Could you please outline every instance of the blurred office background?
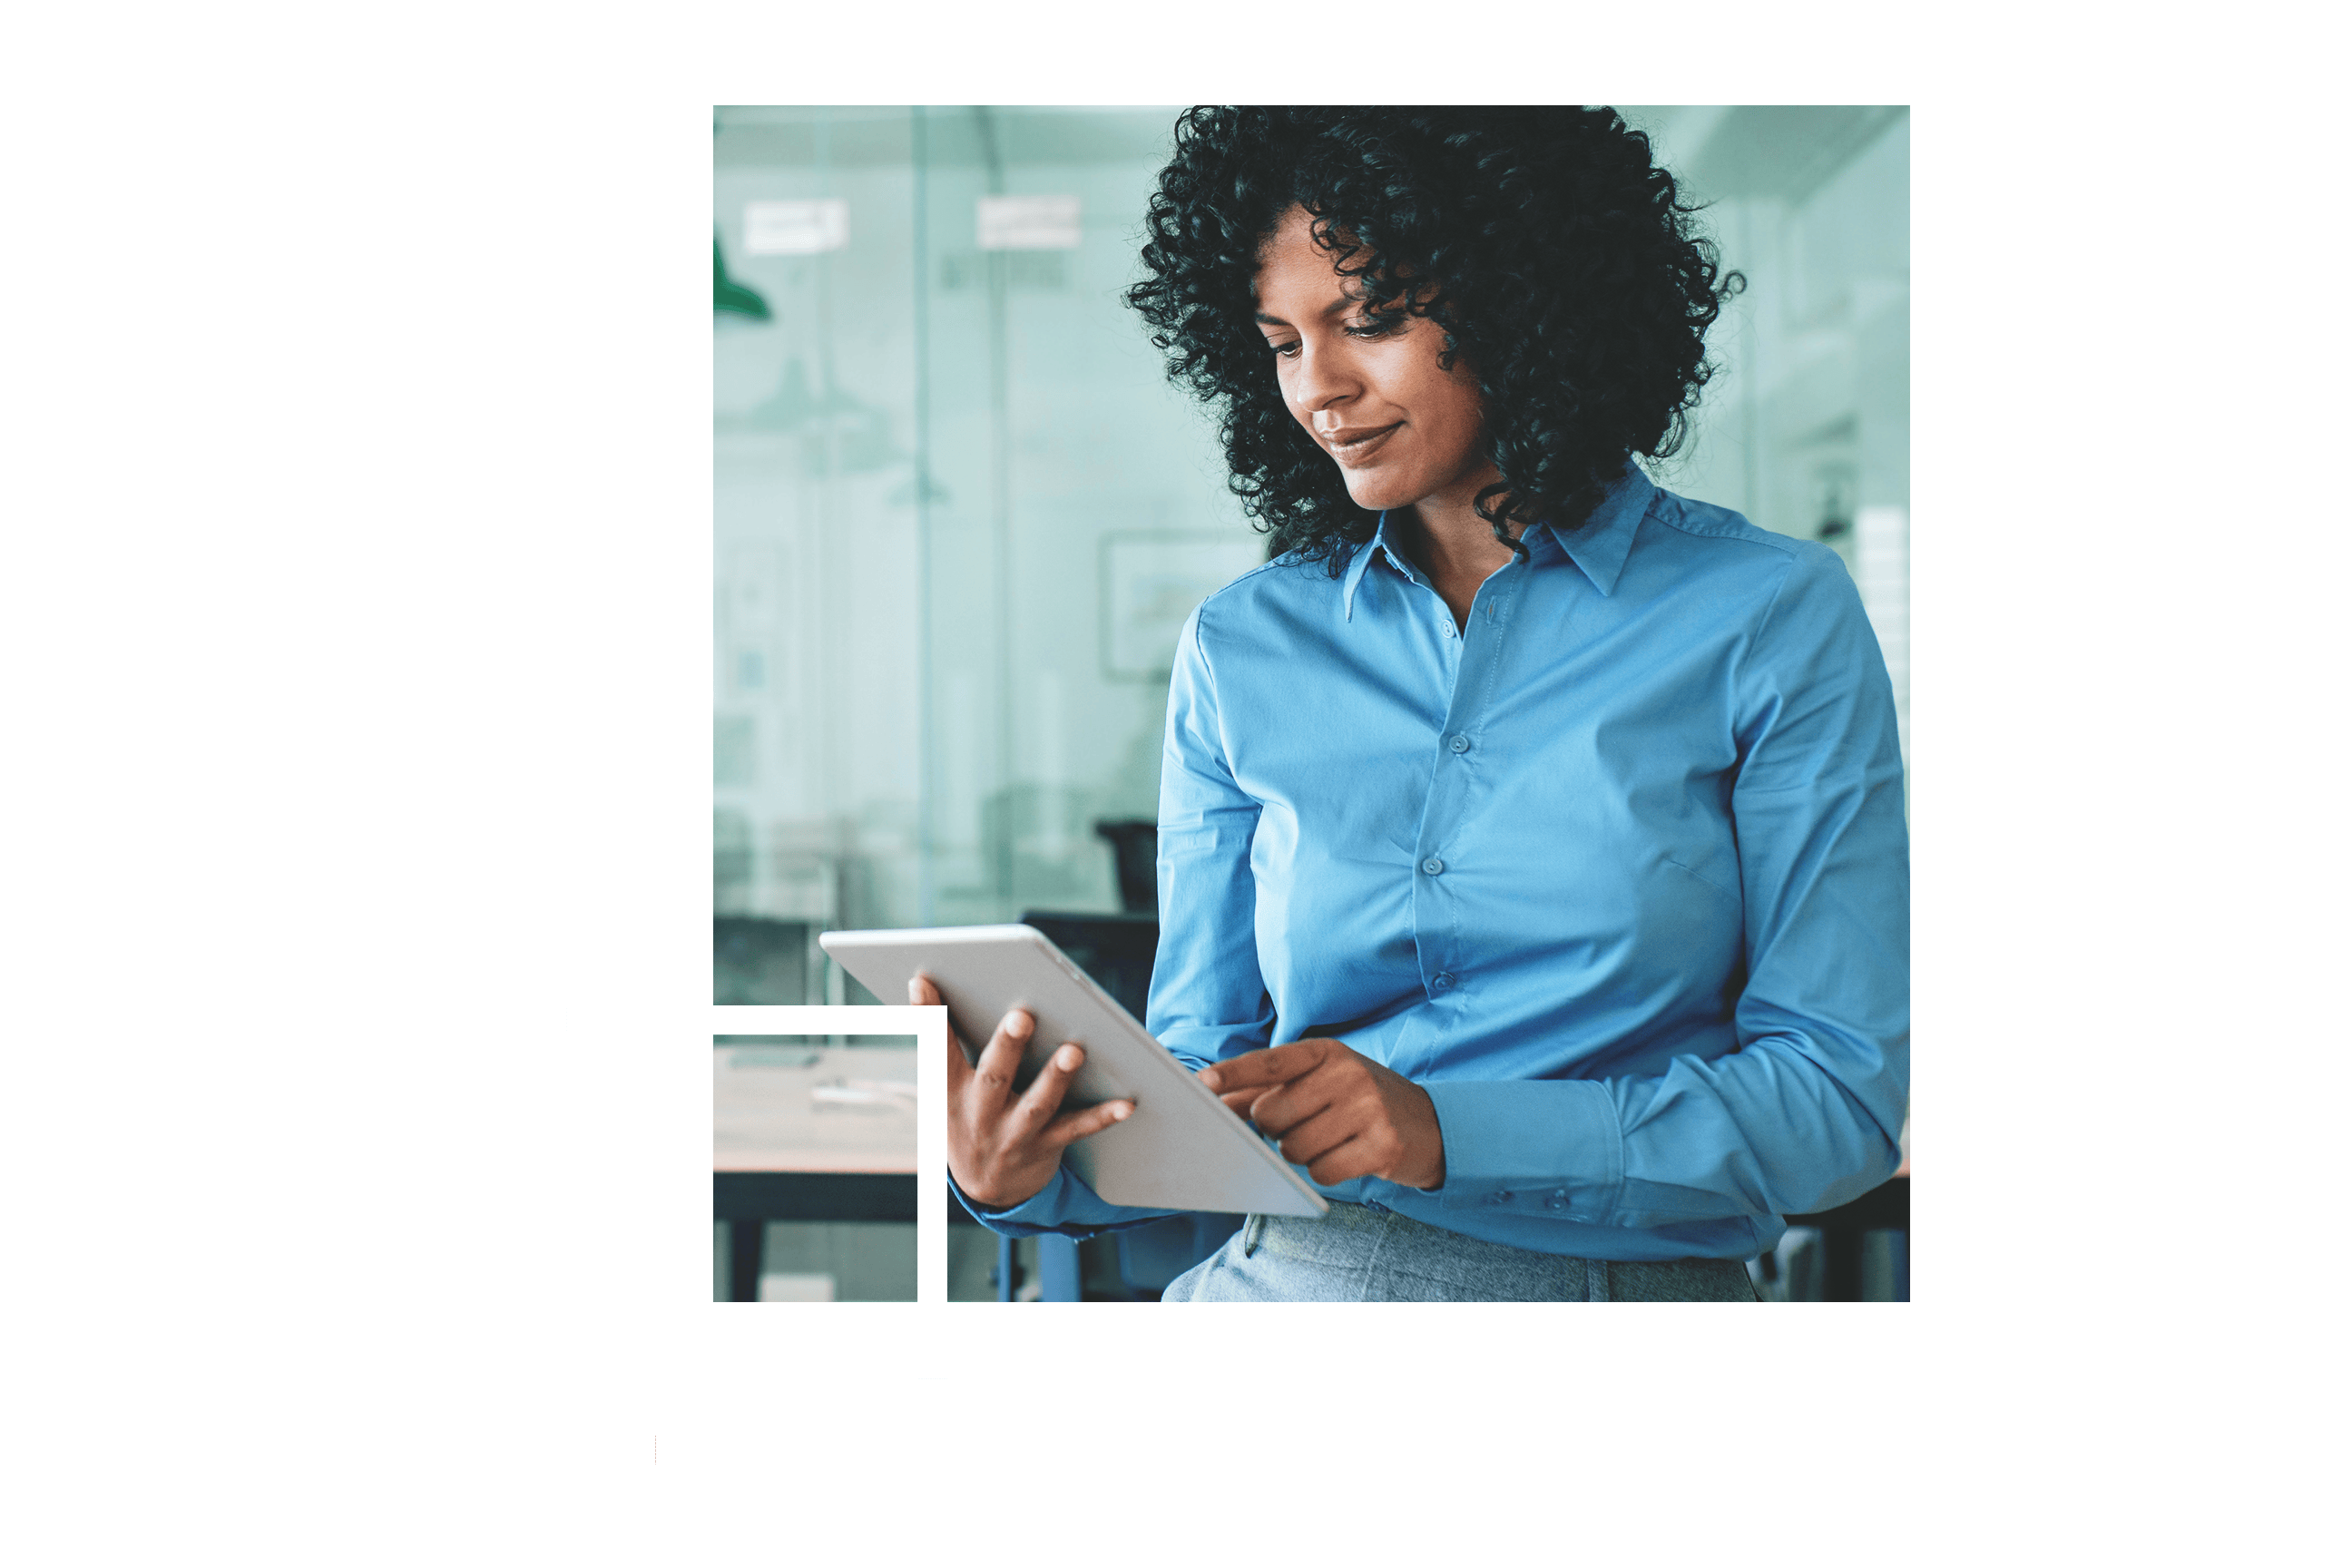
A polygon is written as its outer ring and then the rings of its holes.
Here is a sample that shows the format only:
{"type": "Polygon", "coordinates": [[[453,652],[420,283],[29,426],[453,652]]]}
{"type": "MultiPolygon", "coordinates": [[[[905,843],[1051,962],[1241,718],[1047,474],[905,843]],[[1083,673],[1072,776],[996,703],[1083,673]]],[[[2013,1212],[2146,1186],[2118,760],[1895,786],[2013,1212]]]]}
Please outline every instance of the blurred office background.
{"type": "MultiPolygon", "coordinates": [[[[727,108],[715,114],[715,992],[720,1003],[865,1000],[814,944],[821,929],[993,922],[1049,911],[1073,921],[1056,938],[1125,994],[1149,971],[1150,845],[1169,659],[1180,624],[1199,598],[1265,556],[1232,496],[1211,424],[1200,405],[1172,389],[1120,291],[1134,278],[1144,204],[1169,149],[1175,108],[727,108]]],[[[1909,118],[1899,107],[1623,107],[1698,200],[1725,260],[1748,279],[1710,340],[1719,364],[1685,452],[1653,472],[1666,488],[1738,510],[1762,527],[1834,546],[1854,574],[1886,653],[1907,735],[1909,118]]]]}

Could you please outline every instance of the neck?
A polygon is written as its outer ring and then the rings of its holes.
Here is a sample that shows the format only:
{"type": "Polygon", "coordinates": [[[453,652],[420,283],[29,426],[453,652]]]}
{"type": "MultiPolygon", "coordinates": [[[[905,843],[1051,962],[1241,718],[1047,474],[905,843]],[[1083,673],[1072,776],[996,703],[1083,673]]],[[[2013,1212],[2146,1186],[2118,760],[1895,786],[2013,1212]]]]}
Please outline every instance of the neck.
{"type": "MultiPolygon", "coordinates": [[[[1401,510],[1411,521],[1406,547],[1433,575],[1451,577],[1474,573],[1477,582],[1514,558],[1512,550],[1495,536],[1492,527],[1475,510],[1477,491],[1500,477],[1491,465],[1478,474],[1401,510]]],[[[1514,539],[1522,531],[1522,524],[1506,525],[1514,539]]]]}
{"type": "MultiPolygon", "coordinates": [[[[1491,466],[1484,473],[1391,514],[1406,521],[1401,543],[1428,574],[1434,588],[1451,610],[1458,626],[1465,626],[1475,593],[1486,579],[1515,558],[1510,547],[1495,537],[1491,525],[1475,512],[1475,499],[1479,489],[1497,479],[1491,466]]],[[[1515,539],[1521,528],[1507,524],[1515,539]]]]}

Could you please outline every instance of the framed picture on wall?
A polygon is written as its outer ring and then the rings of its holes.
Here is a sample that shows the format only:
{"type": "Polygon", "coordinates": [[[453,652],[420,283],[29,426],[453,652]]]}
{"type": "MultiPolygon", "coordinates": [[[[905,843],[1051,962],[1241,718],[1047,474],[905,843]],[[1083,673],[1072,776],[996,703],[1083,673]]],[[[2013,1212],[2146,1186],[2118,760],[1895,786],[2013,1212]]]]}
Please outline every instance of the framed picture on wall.
{"type": "Polygon", "coordinates": [[[1101,541],[1101,658],[1106,679],[1164,682],[1171,673],[1178,638],[1188,615],[1208,595],[1265,561],[1264,542],[1250,534],[1154,532],[1106,534],[1101,541]]]}

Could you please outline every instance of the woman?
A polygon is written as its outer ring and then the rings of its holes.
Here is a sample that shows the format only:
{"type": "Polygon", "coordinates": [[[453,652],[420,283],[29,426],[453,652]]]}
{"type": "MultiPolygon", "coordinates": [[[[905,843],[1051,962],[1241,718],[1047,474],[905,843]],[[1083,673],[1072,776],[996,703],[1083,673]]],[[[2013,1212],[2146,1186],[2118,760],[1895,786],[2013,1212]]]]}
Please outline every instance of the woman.
{"type": "MultiPolygon", "coordinates": [[[[1188,111],[1150,208],[1145,279],[1129,291],[1176,378],[1220,407],[1233,486],[1273,539],[1276,558],[1205,600],[1184,629],[1171,692],[1160,819],[1160,936],[1147,1026],[1334,1200],[1322,1221],[1254,1216],[1167,1300],[1754,1300],[1743,1263],[1777,1241],[1786,1215],[1850,1200],[1894,1172],[1907,1085],[1907,856],[1892,689],[1856,594],[1834,553],[1655,488],[1630,458],[1671,454],[1707,374],[1703,336],[1733,288],[1643,137],[1604,109],[1208,110],[1188,111]]],[[[1128,1113],[1124,1102],[1059,1113],[1076,1046],[1017,1099],[1009,1079],[1028,1021],[1013,1014],[972,1070],[950,1052],[950,1170],[974,1212],[1000,1231],[1099,1230],[1150,1216],[1105,1204],[1059,1165],[1061,1149],[1128,1113]]]]}

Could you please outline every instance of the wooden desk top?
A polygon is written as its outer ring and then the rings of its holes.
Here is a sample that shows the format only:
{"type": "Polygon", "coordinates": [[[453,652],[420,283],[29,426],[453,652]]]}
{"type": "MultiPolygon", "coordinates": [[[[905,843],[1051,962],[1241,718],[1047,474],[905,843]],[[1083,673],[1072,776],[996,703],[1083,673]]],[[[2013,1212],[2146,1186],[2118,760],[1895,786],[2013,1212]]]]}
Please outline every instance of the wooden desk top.
{"type": "Polygon", "coordinates": [[[914,1104],[915,1053],[912,1047],[825,1047],[795,1045],[718,1047],[714,1053],[714,1171],[913,1173],[916,1168],[914,1104]],[[866,1086],[904,1084],[908,1093],[866,1086]]]}

